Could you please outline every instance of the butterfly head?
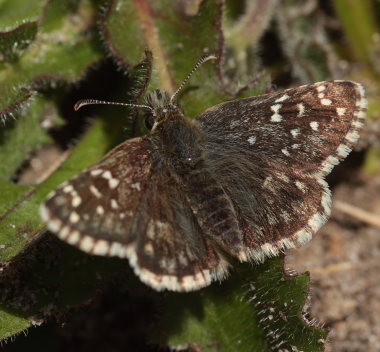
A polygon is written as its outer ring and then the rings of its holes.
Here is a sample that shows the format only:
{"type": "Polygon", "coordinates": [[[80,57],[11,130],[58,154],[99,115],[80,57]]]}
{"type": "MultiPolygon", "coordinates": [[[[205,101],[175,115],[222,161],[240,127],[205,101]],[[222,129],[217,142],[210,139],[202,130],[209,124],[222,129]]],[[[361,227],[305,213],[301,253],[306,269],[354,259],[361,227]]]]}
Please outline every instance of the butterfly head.
{"type": "Polygon", "coordinates": [[[154,130],[159,124],[170,118],[177,117],[182,114],[182,109],[178,103],[173,101],[167,93],[157,89],[156,90],[148,94],[146,98],[146,104],[151,108],[146,111],[145,116],[145,123],[146,127],[150,130],[154,130]]]}

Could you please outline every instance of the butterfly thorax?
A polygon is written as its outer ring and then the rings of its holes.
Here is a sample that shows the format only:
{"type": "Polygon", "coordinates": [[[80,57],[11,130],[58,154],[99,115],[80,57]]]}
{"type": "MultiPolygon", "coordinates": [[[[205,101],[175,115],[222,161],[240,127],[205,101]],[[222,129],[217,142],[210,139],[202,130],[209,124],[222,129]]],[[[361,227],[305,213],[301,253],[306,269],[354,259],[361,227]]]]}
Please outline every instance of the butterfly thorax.
{"type": "Polygon", "coordinates": [[[186,174],[196,167],[200,166],[203,160],[202,142],[204,138],[203,134],[197,125],[197,122],[186,116],[180,111],[176,111],[172,111],[170,115],[165,118],[161,123],[157,123],[156,128],[152,132],[152,140],[155,145],[155,149],[159,151],[162,160],[165,160],[165,167],[172,168],[177,174],[186,174]]]}

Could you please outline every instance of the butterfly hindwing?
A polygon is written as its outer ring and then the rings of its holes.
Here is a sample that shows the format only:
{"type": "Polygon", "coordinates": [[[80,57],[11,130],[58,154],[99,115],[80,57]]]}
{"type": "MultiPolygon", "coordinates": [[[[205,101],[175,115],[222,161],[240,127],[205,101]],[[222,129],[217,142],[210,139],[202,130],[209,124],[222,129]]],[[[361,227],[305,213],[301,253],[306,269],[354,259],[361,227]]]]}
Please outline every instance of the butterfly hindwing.
{"type": "Polygon", "coordinates": [[[137,261],[135,267],[141,268],[140,279],[158,289],[167,288],[178,291],[189,291],[208,285],[213,279],[225,277],[227,264],[214,247],[209,239],[203,233],[191,209],[187,203],[186,196],[182,189],[173,182],[168,174],[158,174],[153,177],[146,195],[146,201],[142,207],[140,215],[141,223],[138,224],[139,236],[134,250],[135,254],[133,261],[137,261]]]}

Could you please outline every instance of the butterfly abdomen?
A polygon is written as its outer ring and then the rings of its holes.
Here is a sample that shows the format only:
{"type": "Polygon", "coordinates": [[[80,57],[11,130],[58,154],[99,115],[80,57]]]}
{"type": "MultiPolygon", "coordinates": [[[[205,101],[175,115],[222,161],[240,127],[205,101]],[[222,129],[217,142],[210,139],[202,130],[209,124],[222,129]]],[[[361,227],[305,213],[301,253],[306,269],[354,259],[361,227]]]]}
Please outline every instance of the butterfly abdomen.
{"type": "Polygon", "coordinates": [[[240,231],[235,210],[231,201],[217,181],[212,176],[205,166],[203,162],[199,162],[197,168],[188,173],[181,176],[186,194],[186,199],[193,212],[202,231],[207,236],[217,242],[223,242],[223,246],[228,246],[229,251],[238,253],[241,244],[240,239],[240,231]]]}

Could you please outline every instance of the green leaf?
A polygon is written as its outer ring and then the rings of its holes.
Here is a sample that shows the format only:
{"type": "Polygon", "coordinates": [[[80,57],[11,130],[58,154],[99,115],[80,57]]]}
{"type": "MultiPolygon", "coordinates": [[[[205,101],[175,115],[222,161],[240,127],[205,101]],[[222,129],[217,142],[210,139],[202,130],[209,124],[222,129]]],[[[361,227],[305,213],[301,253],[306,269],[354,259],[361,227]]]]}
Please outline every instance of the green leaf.
{"type": "Polygon", "coordinates": [[[378,45],[375,41],[375,38],[378,34],[380,29],[377,25],[375,20],[374,11],[375,4],[371,4],[371,1],[343,0],[334,0],[334,5],[340,20],[341,20],[346,37],[349,42],[351,50],[356,58],[370,65],[376,66],[375,62],[378,60],[378,45]]]}
{"type": "Polygon", "coordinates": [[[15,61],[22,52],[35,38],[38,28],[38,20],[42,13],[45,0],[30,1],[26,2],[23,0],[5,0],[0,3],[0,63],[3,61],[15,61]]]}
{"type": "MultiPolygon", "coordinates": [[[[222,34],[221,30],[222,12],[222,2],[210,0],[201,2],[200,7],[186,5],[186,1],[174,8],[171,0],[155,1],[129,1],[115,0],[108,11],[103,29],[106,42],[112,54],[122,63],[133,64],[141,59],[145,47],[149,47],[153,54],[153,71],[149,89],[159,88],[172,94],[191,70],[204,53],[218,53],[222,52],[221,42],[222,34]]],[[[184,94],[181,100],[187,114],[191,116],[197,115],[208,107],[226,100],[227,95],[218,88],[217,78],[212,63],[207,63],[192,78],[187,88],[189,94],[184,94]],[[200,87],[191,91],[191,87],[200,87]]]]}
{"type": "Polygon", "coordinates": [[[31,246],[13,262],[13,266],[3,270],[0,280],[1,299],[0,304],[0,321],[3,320],[4,324],[0,325],[0,340],[9,337],[48,317],[53,313],[61,312],[90,300],[96,290],[100,289],[104,284],[127,267],[126,262],[116,258],[92,257],[71,246],[64,244],[51,235],[42,237],[31,246]]]}
{"type": "Polygon", "coordinates": [[[302,312],[309,289],[309,275],[291,276],[282,273],[282,258],[273,258],[260,265],[242,267],[238,273],[234,272],[232,277],[220,285],[215,284],[198,292],[186,294],[171,293],[166,296],[163,303],[163,312],[164,316],[155,330],[154,340],[174,346],[190,344],[200,347],[204,351],[249,352],[256,351],[261,352],[283,350],[317,352],[324,350],[324,341],[327,335],[327,331],[316,327],[312,327],[304,320],[302,312]]]}
{"type": "Polygon", "coordinates": [[[0,32],[0,52],[3,57],[0,57],[0,61],[15,61],[18,57],[18,56],[34,39],[36,35],[38,26],[37,27],[37,22],[28,22],[9,32],[0,32]]]}
{"type": "MultiPolygon", "coordinates": [[[[9,121],[0,131],[0,159],[2,162],[0,165],[0,179],[5,181],[10,179],[14,174],[16,170],[31,154],[42,146],[50,141],[50,137],[48,137],[42,125],[44,117],[48,113],[57,117],[56,112],[52,106],[47,100],[41,96],[35,98],[24,110],[22,115],[16,120],[9,121]]],[[[48,117],[53,119],[53,116],[48,117]]]]}
{"type": "MultiPolygon", "coordinates": [[[[88,1],[82,0],[74,7],[69,0],[63,1],[51,0],[47,4],[39,26],[38,31],[33,40],[26,49],[19,53],[18,60],[6,65],[0,63],[0,113],[5,118],[23,102],[27,100],[37,85],[50,83],[52,79],[56,80],[71,81],[78,80],[90,65],[101,58],[100,50],[88,34],[94,23],[94,9],[88,1]],[[76,11],[77,21],[71,21],[73,7],[76,11]]],[[[8,44],[3,41],[3,46],[15,45],[14,41],[8,44]]],[[[8,35],[8,41],[15,40],[14,36],[8,35]]]]}
{"type": "Polygon", "coordinates": [[[41,16],[46,0],[36,0],[32,1],[18,0],[4,0],[0,2],[0,32],[10,31],[15,28],[26,22],[35,21],[41,16]]]}
{"type": "Polygon", "coordinates": [[[26,319],[22,317],[16,316],[12,313],[10,313],[5,310],[0,310],[0,339],[5,341],[9,338],[15,335],[20,333],[30,327],[30,322],[26,319]]]}
{"type": "Polygon", "coordinates": [[[296,0],[290,0],[285,2],[279,2],[277,6],[276,17],[276,21],[278,28],[278,35],[280,36],[282,49],[287,57],[292,70],[293,75],[299,79],[304,84],[328,79],[331,75],[330,68],[332,64],[337,62],[336,56],[329,42],[322,22],[316,14],[316,9],[312,6],[306,7],[300,6],[300,2],[296,0]]]}

